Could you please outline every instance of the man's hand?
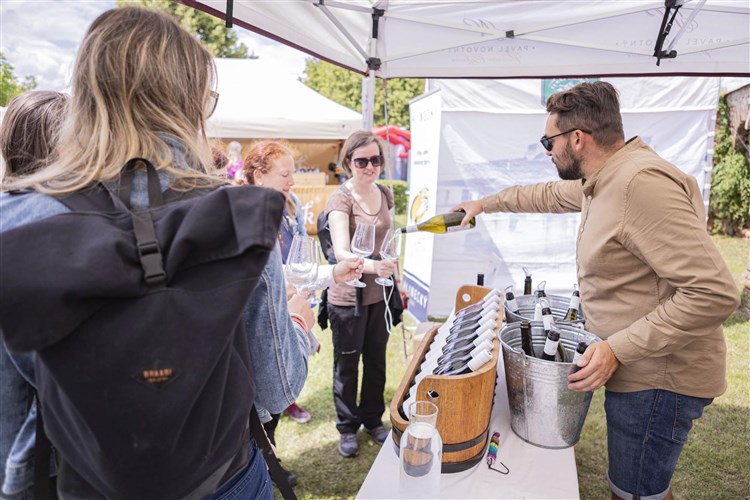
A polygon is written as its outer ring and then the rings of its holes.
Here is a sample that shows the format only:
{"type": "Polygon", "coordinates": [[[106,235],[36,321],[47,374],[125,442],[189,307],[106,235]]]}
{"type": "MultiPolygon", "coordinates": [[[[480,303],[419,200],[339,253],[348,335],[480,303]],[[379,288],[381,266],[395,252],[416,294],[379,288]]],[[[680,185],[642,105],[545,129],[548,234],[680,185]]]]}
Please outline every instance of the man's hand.
{"type": "Polygon", "coordinates": [[[364,267],[364,261],[362,258],[354,257],[352,258],[345,259],[335,265],[333,269],[333,280],[338,284],[347,281],[361,278],[364,267]]]}
{"type": "Polygon", "coordinates": [[[593,391],[604,385],[611,377],[620,365],[607,341],[590,344],[578,362],[578,366],[582,368],[568,376],[569,382],[568,387],[570,390],[583,392],[588,391],[593,391]]]}
{"type": "Polygon", "coordinates": [[[466,212],[466,214],[461,223],[462,227],[468,225],[471,218],[483,213],[481,201],[466,201],[452,208],[451,211],[458,211],[462,210],[466,212]]]}

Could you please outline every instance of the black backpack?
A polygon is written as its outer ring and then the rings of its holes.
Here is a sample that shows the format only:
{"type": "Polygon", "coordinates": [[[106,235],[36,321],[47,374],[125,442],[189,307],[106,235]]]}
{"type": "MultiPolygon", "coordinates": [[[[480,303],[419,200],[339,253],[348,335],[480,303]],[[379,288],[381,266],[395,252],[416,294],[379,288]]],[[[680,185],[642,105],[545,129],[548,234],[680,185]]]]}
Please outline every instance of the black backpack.
{"type": "Polygon", "coordinates": [[[135,159],[124,167],[118,198],[100,185],[61,201],[75,210],[3,232],[0,256],[0,328],[9,351],[35,351],[38,398],[46,432],[63,463],[62,472],[67,466],[105,497],[113,499],[168,499],[213,493],[248,442],[248,419],[256,395],[247,341],[240,317],[276,242],[284,201],[280,192],[249,186],[218,189],[198,197],[167,191],[163,198],[156,169],[145,160],[135,159]],[[133,174],[137,163],[147,166],[150,209],[131,209],[129,205],[133,174]]]}

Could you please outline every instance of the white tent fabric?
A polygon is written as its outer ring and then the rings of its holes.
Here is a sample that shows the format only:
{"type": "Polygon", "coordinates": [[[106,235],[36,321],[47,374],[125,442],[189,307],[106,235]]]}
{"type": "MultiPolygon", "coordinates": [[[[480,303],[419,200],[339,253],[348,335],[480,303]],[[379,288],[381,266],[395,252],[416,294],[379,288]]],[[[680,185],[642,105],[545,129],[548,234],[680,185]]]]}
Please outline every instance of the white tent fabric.
{"type": "Polygon", "coordinates": [[[210,137],[243,139],[248,138],[272,138],[304,140],[337,140],[344,139],[361,126],[361,114],[324,97],[302,83],[292,74],[283,72],[259,59],[216,59],[219,99],[217,108],[207,123],[207,132],[210,137]]]}
{"type": "Polygon", "coordinates": [[[377,58],[381,64],[375,74],[383,78],[406,77],[438,77],[485,78],[644,75],[698,75],[719,74],[750,75],[750,3],[746,0],[676,0],[681,6],[661,47],[664,52],[676,51],[676,57],[657,60],[654,56],[665,13],[665,1],[627,0],[579,0],[566,2],[543,0],[484,0],[480,1],[412,0],[287,0],[283,1],[223,0],[181,0],[187,4],[223,18],[228,4],[232,4],[232,16],[235,24],[271,37],[320,58],[362,73],[367,73],[369,58],[377,58]],[[382,13],[377,24],[377,41],[373,40],[373,11],[382,13]]]}
{"type": "MultiPolygon", "coordinates": [[[[478,199],[511,186],[559,180],[557,171],[539,142],[547,117],[545,103],[549,80],[451,80],[429,80],[429,94],[412,102],[412,161],[409,172],[410,204],[408,225],[417,222],[417,204],[425,207],[424,218],[446,211],[463,200],[478,199]]],[[[512,284],[517,294],[522,290],[525,266],[532,270],[535,285],[542,280],[547,281],[547,292],[568,296],[575,281],[575,240],[580,214],[518,214],[498,213],[479,216],[476,229],[437,237],[427,233],[416,233],[407,238],[404,254],[404,286],[412,298],[408,310],[419,319],[446,315],[453,306],[456,289],[481,273],[485,273],[485,284],[501,289],[512,284]]],[[[664,158],[697,179],[707,203],[711,176],[713,139],[720,84],[720,78],[673,77],[669,78],[605,78],[619,90],[626,139],[638,135],[664,158]]]]}

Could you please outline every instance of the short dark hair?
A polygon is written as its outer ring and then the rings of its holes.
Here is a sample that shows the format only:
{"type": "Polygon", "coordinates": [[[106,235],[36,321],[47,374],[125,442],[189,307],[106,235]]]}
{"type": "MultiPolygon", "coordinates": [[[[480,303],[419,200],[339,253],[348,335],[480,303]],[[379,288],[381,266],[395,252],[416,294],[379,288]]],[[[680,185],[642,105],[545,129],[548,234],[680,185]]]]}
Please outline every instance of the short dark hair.
{"type": "Polygon", "coordinates": [[[385,144],[381,138],[370,132],[364,130],[360,130],[354,132],[347,138],[342,147],[339,158],[341,167],[343,168],[347,175],[351,175],[351,156],[356,149],[367,146],[372,143],[376,143],[379,147],[380,155],[385,156],[385,144]]]}
{"type": "Polygon", "coordinates": [[[546,108],[549,113],[556,115],[556,126],[562,131],[578,128],[592,131],[592,135],[596,143],[605,148],[611,147],[617,142],[624,139],[624,134],[617,90],[609,83],[601,81],[581,83],[567,90],[553,94],[547,99],[546,108]]]}

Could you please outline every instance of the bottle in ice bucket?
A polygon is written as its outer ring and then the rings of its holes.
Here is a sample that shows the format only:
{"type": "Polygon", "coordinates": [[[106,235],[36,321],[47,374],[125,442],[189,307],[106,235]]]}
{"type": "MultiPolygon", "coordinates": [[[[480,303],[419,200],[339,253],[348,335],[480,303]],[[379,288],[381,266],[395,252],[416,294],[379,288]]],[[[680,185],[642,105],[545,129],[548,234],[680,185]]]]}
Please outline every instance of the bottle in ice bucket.
{"type": "Polygon", "coordinates": [[[520,325],[522,349],[526,355],[531,357],[535,357],[533,347],[531,323],[527,320],[523,320],[520,325]]]}
{"type": "Polygon", "coordinates": [[[505,288],[505,293],[506,303],[510,311],[514,313],[518,313],[518,305],[514,295],[512,291],[512,285],[505,288]]]}
{"type": "Polygon", "coordinates": [[[577,284],[573,284],[574,290],[571,297],[569,307],[563,320],[570,321],[575,321],[578,316],[578,311],[580,304],[580,293],[577,284]]]}
{"type": "Polygon", "coordinates": [[[437,498],[440,493],[440,487],[442,456],[442,440],[436,426],[438,414],[438,407],[433,403],[426,401],[417,401],[410,404],[408,408],[409,416],[409,424],[401,437],[399,454],[400,458],[400,488],[402,498],[437,498]]]}
{"type": "Polygon", "coordinates": [[[425,221],[415,225],[407,226],[401,229],[401,233],[408,233],[420,231],[440,234],[474,228],[477,222],[473,216],[467,226],[461,226],[461,222],[466,214],[464,211],[458,211],[456,212],[449,212],[436,215],[425,221]]]}
{"type": "Polygon", "coordinates": [[[540,359],[548,361],[554,361],[557,353],[560,339],[560,333],[554,325],[553,325],[551,329],[546,332],[546,339],[544,349],[540,359]]]}
{"type": "Polygon", "coordinates": [[[546,297],[545,289],[546,283],[546,281],[543,281],[539,283],[535,292],[535,294],[537,298],[541,298],[546,297]]]}
{"type": "Polygon", "coordinates": [[[573,365],[572,370],[574,372],[580,369],[577,364],[580,359],[589,345],[585,342],[581,341],[577,345],[576,351],[572,360],[573,365]]]}
{"type": "Polygon", "coordinates": [[[532,293],[532,276],[530,272],[527,267],[522,267],[522,271],[523,270],[525,274],[524,287],[524,295],[531,295],[532,293]]]}

